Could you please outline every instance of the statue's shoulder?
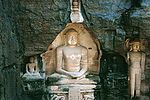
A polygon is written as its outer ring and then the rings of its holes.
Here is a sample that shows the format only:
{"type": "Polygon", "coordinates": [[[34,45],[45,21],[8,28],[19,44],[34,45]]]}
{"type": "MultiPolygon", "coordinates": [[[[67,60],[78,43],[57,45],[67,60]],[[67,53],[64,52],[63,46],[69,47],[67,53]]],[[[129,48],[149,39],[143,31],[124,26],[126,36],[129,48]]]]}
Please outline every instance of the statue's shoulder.
{"type": "Polygon", "coordinates": [[[65,48],[67,46],[59,46],[55,49],[60,50],[61,50],[65,48]]]}
{"type": "Polygon", "coordinates": [[[30,64],[31,63],[27,63],[26,66],[29,66],[30,64]]]}
{"type": "Polygon", "coordinates": [[[131,51],[127,52],[127,57],[131,57],[130,56],[134,54],[132,53],[134,52],[131,51]]]}
{"type": "Polygon", "coordinates": [[[84,46],[78,46],[80,47],[82,51],[87,51],[87,48],[84,46]]]}
{"type": "Polygon", "coordinates": [[[126,53],[129,54],[133,53],[134,52],[130,51],[128,52],[126,53]]]}
{"type": "Polygon", "coordinates": [[[32,66],[36,66],[36,63],[28,63],[28,66],[31,67],[32,66]]]}
{"type": "Polygon", "coordinates": [[[81,45],[77,46],[84,49],[88,49],[84,46],[81,45]]]}
{"type": "Polygon", "coordinates": [[[33,66],[36,66],[36,63],[32,63],[33,66]]]}

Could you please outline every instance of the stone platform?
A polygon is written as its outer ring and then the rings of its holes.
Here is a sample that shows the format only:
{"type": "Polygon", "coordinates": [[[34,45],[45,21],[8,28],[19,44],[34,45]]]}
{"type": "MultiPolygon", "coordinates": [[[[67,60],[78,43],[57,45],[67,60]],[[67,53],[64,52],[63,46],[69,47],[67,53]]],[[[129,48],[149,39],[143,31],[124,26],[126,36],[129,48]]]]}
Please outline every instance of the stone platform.
{"type": "Polygon", "coordinates": [[[42,78],[38,78],[40,79],[22,79],[23,84],[22,82],[23,91],[27,94],[35,93],[39,93],[44,92],[45,88],[45,80],[42,78]]]}
{"type": "Polygon", "coordinates": [[[101,85],[100,85],[98,81],[99,81],[99,77],[94,77],[92,78],[95,80],[97,78],[97,81],[94,81],[92,79],[84,78],[80,80],[74,79],[64,79],[54,83],[55,82],[53,82],[49,84],[47,84],[47,90],[50,95],[50,100],[95,100],[95,94],[97,94],[97,92],[100,92],[101,85]]]}

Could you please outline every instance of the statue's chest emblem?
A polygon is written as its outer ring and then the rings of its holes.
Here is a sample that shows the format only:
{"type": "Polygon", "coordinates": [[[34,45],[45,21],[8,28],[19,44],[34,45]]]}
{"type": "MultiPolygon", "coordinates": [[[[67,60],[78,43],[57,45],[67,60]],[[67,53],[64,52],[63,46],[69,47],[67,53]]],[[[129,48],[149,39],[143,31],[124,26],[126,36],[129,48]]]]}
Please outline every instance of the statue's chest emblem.
{"type": "Polygon", "coordinates": [[[71,60],[75,60],[80,59],[81,55],[77,54],[79,55],[73,54],[69,55],[67,55],[67,58],[71,60]]]}

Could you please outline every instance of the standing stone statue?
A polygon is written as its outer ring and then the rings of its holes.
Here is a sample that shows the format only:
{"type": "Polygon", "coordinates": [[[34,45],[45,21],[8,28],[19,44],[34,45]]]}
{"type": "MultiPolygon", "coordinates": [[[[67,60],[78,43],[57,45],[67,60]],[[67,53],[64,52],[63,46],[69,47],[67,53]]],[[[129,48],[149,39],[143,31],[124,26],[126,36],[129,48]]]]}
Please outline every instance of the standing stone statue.
{"type": "Polygon", "coordinates": [[[71,11],[70,18],[73,24],[74,23],[80,23],[84,21],[83,17],[81,13],[81,10],[80,7],[81,9],[80,4],[80,0],[70,0],[71,4],[71,11]]]}
{"type": "Polygon", "coordinates": [[[131,42],[131,46],[130,50],[127,54],[127,61],[129,65],[129,69],[130,73],[129,71],[130,85],[130,92],[131,98],[135,96],[140,96],[140,91],[141,81],[141,77],[145,76],[144,75],[145,59],[145,53],[141,52],[140,49],[140,41],[138,40],[131,42]]]}

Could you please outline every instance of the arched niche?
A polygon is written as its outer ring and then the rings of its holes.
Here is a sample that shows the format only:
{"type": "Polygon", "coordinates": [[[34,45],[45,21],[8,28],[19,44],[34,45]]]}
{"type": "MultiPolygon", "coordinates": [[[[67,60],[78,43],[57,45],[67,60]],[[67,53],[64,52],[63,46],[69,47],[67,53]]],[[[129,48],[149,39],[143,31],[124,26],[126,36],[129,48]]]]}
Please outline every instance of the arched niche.
{"type": "Polygon", "coordinates": [[[101,55],[102,55],[100,47],[100,43],[93,37],[91,32],[89,31],[88,30],[86,26],[82,24],[78,23],[68,23],[65,28],[65,29],[60,32],[56,37],[52,43],[48,46],[48,50],[44,53],[41,55],[43,62],[43,67],[45,67],[46,75],[50,75],[55,72],[56,66],[56,48],[60,46],[65,45],[65,41],[66,33],[70,30],[75,30],[79,35],[78,34],[79,44],[87,48],[88,52],[88,70],[91,74],[92,73],[98,74],[99,73],[100,61],[101,55]]]}

